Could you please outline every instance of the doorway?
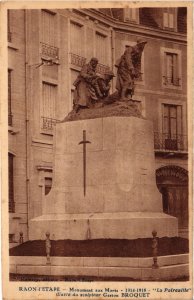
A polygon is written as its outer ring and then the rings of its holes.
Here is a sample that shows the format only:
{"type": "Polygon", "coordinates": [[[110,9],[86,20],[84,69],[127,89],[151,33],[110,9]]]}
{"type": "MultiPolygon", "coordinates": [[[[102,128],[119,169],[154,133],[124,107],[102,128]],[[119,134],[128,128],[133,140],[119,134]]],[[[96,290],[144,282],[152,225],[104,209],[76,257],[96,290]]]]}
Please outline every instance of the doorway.
{"type": "Polygon", "coordinates": [[[156,177],[157,185],[159,190],[162,195],[163,205],[163,209],[164,213],[171,215],[177,218],[178,222],[179,236],[183,237],[188,238],[188,223],[189,219],[188,208],[188,176],[187,171],[179,167],[175,166],[167,166],[162,168],[161,168],[156,171],[156,177]]]}

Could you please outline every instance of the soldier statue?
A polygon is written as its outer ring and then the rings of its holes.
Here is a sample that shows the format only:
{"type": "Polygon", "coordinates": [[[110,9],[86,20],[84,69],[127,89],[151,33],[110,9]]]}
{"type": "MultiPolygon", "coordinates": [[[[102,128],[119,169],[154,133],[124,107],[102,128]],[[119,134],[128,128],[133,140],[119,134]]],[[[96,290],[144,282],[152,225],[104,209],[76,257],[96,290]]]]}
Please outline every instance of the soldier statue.
{"type": "Polygon", "coordinates": [[[98,62],[98,58],[91,58],[90,62],[89,63],[84,65],[81,70],[80,73],[74,83],[75,89],[74,94],[74,98],[73,102],[75,111],[78,112],[80,108],[89,108],[93,106],[96,102],[108,96],[110,88],[110,82],[111,80],[114,76],[113,72],[109,70],[106,71],[103,77],[101,77],[96,74],[96,70],[98,62]]]}
{"type": "Polygon", "coordinates": [[[75,89],[74,93],[73,106],[74,104],[73,111],[77,113],[81,108],[94,108],[96,103],[102,102],[104,105],[108,105],[114,102],[118,101],[122,101],[129,100],[129,96],[133,97],[132,96],[134,92],[134,81],[140,78],[141,74],[141,58],[144,47],[146,43],[138,40],[136,46],[128,46],[124,53],[116,64],[117,70],[116,92],[110,95],[110,83],[114,76],[113,72],[108,69],[102,76],[98,76],[97,71],[98,59],[94,57],[86,64],[82,68],[77,78],[74,83],[75,89]]]}
{"type": "Polygon", "coordinates": [[[144,47],[146,43],[138,40],[136,45],[134,46],[127,46],[125,51],[124,53],[116,64],[117,69],[117,77],[116,88],[118,92],[120,101],[128,100],[128,97],[130,94],[131,98],[134,93],[134,80],[136,80],[140,78],[141,74],[141,69],[140,71],[141,63],[141,58],[144,47]]]}

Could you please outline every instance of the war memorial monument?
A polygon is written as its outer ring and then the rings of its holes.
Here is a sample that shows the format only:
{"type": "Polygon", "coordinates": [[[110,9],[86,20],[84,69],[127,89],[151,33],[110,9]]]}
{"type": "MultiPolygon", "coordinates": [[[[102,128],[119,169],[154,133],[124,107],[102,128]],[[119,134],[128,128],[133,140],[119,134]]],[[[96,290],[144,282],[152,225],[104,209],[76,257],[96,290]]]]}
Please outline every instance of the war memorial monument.
{"type": "MultiPolygon", "coordinates": [[[[130,277],[138,280],[173,278],[180,273],[185,275],[186,270],[184,266],[171,269],[179,261],[179,257],[174,256],[174,262],[169,254],[157,262],[157,240],[162,238],[171,239],[178,237],[178,219],[163,212],[162,199],[156,185],[154,162],[153,127],[152,122],[144,118],[135,103],[135,81],[140,75],[141,57],[147,42],[138,40],[135,46],[128,46],[121,57],[115,64],[117,68],[117,75],[108,69],[103,76],[99,76],[96,71],[98,60],[94,57],[82,67],[80,74],[75,81],[74,106],[72,111],[60,122],[56,123],[55,134],[54,180],[51,192],[45,197],[41,215],[30,220],[29,227],[29,238],[31,242],[44,240],[45,257],[39,257],[32,270],[27,266],[20,267],[20,273],[48,275],[77,275],[130,277]],[[76,255],[82,257],[83,263],[76,262],[76,257],[69,259],[69,263],[56,263],[57,249],[53,255],[54,241],[64,243],[70,243],[70,239],[75,244],[83,241],[93,243],[96,253],[100,252],[101,260],[93,255],[76,255]],[[138,251],[126,261],[127,254],[122,255],[124,247],[129,241],[150,240],[154,240],[149,247],[152,254],[147,258],[146,249],[140,249],[146,253],[138,258],[138,251]],[[116,92],[110,93],[111,80],[116,75],[116,92]],[[120,253],[114,254],[114,250],[120,244],[120,253]],[[98,247],[100,241],[104,243],[104,251],[98,247]],[[107,250],[112,246],[112,252],[107,256],[107,250]],[[115,256],[120,257],[120,261],[115,262],[115,256]],[[168,264],[169,268],[161,268],[168,264]],[[41,264],[45,264],[44,269],[41,264]]],[[[33,262],[32,256],[26,260],[33,262]]],[[[30,257],[35,250],[31,249],[30,257]]]]}

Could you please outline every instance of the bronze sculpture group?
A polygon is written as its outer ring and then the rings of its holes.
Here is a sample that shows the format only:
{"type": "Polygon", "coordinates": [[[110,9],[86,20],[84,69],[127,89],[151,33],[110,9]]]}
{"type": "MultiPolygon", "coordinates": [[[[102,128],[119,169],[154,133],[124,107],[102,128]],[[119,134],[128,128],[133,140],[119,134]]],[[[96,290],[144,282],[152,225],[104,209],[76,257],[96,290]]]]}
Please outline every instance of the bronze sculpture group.
{"type": "Polygon", "coordinates": [[[89,63],[84,65],[81,70],[74,84],[75,88],[74,95],[74,109],[77,113],[80,108],[90,108],[100,101],[105,104],[109,104],[115,101],[126,101],[132,98],[134,91],[134,81],[140,78],[141,74],[141,58],[146,42],[137,41],[137,44],[134,46],[127,46],[125,51],[119,60],[115,65],[117,68],[117,74],[116,87],[117,91],[111,95],[110,94],[111,81],[114,77],[114,73],[110,70],[106,71],[103,76],[97,75],[98,58],[92,58],[89,63]]]}

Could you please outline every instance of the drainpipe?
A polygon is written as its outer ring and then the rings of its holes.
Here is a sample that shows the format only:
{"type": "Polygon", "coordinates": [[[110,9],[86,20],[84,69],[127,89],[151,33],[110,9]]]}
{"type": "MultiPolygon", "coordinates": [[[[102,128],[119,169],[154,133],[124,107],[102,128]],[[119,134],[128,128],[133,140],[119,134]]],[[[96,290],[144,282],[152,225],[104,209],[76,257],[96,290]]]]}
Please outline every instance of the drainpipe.
{"type": "MultiPolygon", "coordinates": [[[[111,60],[112,70],[114,74],[115,68],[114,66],[115,62],[115,35],[114,28],[111,28],[111,60]]],[[[115,86],[115,77],[113,78],[112,93],[114,89],[113,87],[115,86]]]]}
{"type": "Polygon", "coordinates": [[[24,11],[24,26],[25,46],[25,105],[26,125],[26,129],[25,127],[26,133],[26,191],[27,211],[27,237],[29,241],[29,215],[30,199],[30,195],[29,176],[30,172],[29,171],[30,153],[30,151],[29,144],[30,146],[30,141],[29,118],[29,94],[28,96],[29,85],[30,79],[28,75],[29,75],[28,61],[27,41],[28,41],[27,35],[28,33],[28,29],[27,12],[25,8],[24,11]]]}

